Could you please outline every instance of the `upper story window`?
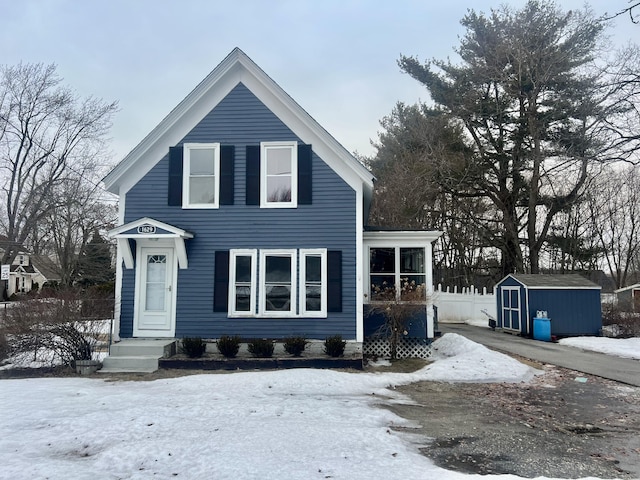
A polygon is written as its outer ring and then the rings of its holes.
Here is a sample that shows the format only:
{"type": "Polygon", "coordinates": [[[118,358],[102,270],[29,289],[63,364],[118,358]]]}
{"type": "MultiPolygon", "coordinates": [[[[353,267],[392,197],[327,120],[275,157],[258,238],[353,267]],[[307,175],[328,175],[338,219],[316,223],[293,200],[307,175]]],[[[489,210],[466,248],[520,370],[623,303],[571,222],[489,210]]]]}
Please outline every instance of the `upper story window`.
{"type": "Polygon", "coordinates": [[[260,184],[260,206],[266,208],[296,208],[298,201],[298,171],[297,142],[261,142],[260,169],[261,175],[260,184]]]}
{"type": "Polygon", "coordinates": [[[404,248],[400,247],[382,247],[380,248],[370,248],[369,254],[370,260],[369,270],[370,274],[370,301],[420,301],[426,299],[426,288],[425,249],[421,247],[404,248]]]}
{"type": "Polygon", "coordinates": [[[183,208],[218,208],[219,204],[220,162],[220,143],[185,143],[183,156],[183,208]]]}

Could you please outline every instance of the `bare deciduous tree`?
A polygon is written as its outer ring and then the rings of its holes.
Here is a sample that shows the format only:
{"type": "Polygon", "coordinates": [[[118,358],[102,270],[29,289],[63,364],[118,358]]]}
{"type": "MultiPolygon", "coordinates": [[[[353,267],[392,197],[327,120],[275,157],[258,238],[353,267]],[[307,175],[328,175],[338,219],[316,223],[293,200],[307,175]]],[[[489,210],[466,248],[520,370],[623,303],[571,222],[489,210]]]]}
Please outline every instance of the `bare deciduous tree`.
{"type": "Polygon", "coordinates": [[[607,168],[598,178],[593,193],[589,198],[590,217],[593,231],[602,249],[604,261],[617,288],[626,286],[630,275],[640,262],[640,166],[635,165],[622,169],[607,168]]]}
{"type": "Polygon", "coordinates": [[[6,246],[1,263],[10,263],[46,215],[60,205],[54,193],[62,181],[73,171],[81,171],[88,162],[96,162],[105,149],[105,140],[118,104],[105,102],[92,97],[80,98],[70,89],[63,86],[54,65],[32,64],[20,64],[16,66],[0,66],[0,166],[2,217],[0,221],[1,232],[6,238],[6,246]]]}

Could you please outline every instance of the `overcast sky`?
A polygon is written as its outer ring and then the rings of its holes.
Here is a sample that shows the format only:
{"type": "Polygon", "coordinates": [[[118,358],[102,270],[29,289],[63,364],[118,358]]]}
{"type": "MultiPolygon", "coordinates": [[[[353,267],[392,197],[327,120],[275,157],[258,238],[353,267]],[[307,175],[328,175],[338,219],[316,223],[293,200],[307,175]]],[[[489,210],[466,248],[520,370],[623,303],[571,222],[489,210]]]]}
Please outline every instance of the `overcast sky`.
{"type": "MultiPolygon", "coordinates": [[[[419,83],[400,72],[396,62],[400,54],[416,56],[422,60],[451,56],[463,31],[459,23],[468,8],[486,12],[505,2],[519,8],[525,0],[433,0],[262,0],[0,0],[0,63],[12,65],[21,62],[55,63],[64,82],[82,95],[93,95],[109,101],[118,100],[120,108],[112,129],[114,161],[119,161],[134,147],[235,47],[239,47],[325,128],[350,151],[369,155],[374,152],[369,140],[376,138],[380,119],[390,113],[397,100],[409,103],[429,100],[419,83]]],[[[622,45],[631,40],[640,43],[640,25],[633,25],[626,15],[617,19],[612,42],[622,45]]],[[[616,11],[627,5],[627,0],[591,0],[590,5],[597,14],[616,11]]],[[[580,0],[559,0],[564,9],[581,8],[585,3],[580,0]]]]}

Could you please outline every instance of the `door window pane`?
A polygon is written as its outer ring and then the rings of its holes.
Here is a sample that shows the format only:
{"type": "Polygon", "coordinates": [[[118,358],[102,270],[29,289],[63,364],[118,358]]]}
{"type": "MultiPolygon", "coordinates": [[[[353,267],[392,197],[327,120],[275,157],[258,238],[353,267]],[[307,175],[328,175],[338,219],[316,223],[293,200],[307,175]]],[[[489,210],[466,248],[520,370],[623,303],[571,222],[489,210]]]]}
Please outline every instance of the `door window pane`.
{"type": "Polygon", "coordinates": [[[150,255],[147,259],[146,286],[145,293],[145,310],[150,311],[165,311],[166,277],[166,255],[150,255]]]}

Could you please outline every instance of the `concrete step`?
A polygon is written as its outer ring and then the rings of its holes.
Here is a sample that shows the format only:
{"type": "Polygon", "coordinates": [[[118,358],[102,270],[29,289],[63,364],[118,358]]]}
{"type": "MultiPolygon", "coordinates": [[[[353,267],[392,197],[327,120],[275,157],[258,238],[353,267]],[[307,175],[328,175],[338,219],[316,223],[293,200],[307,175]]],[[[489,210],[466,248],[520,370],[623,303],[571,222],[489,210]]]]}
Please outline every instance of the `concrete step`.
{"type": "Polygon", "coordinates": [[[99,373],[122,373],[126,372],[137,373],[149,373],[158,370],[158,361],[159,357],[155,356],[108,356],[103,361],[103,366],[99,373]]]}
{"type": "Polygon", "coordinates": [[[176,350],[175,342],[173,339],[167,340],[143,340],[133,339],[131,340],[124,340],[112,344],[110,350],[110,356],[155,356],[158,358],[165,357],[169,357],[175,354],[176,350]]]}

